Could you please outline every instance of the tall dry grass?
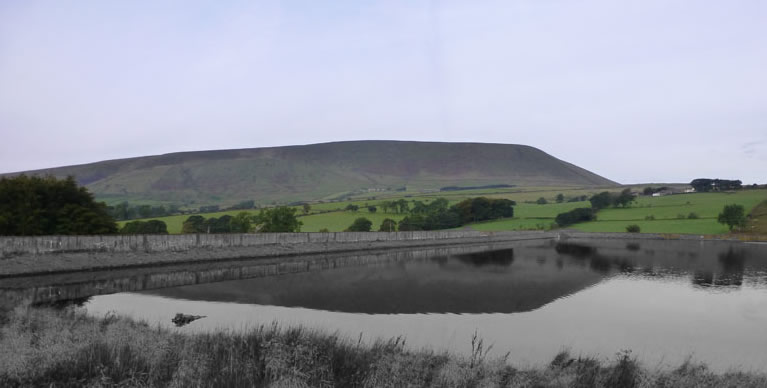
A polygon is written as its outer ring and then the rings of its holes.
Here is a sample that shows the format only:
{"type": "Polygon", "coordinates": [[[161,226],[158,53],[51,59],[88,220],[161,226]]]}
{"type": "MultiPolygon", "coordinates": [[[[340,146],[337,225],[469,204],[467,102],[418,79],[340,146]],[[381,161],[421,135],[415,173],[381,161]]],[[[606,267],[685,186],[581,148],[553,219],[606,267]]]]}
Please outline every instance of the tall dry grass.
{"type": "Polygon", "coordinates": [[[472,342],[473,353],[465,357],[428,351],[410,351],[401,338],[379,341],[371,345],[303,328],[281,328],[275,325],[259,327],[245,333],[222,333],[182,335],[116,316],[93,319],[71,308],[61,310],[28,308],[20,308],[3,315],[0,331],[0,386],[95,387],[381,387],[767,387],[767,377],[763,374],[736,372],[717,374],[703,366],[688,362],[674,370],[662,371],[642,368],[628,352],[619,353],[614,362],[606,365],[593,358],[572,358],[568,352],[559,353],[547,368],[515,369],[503,358],[488,358],[488,350],[476,335],[472,342]]]}

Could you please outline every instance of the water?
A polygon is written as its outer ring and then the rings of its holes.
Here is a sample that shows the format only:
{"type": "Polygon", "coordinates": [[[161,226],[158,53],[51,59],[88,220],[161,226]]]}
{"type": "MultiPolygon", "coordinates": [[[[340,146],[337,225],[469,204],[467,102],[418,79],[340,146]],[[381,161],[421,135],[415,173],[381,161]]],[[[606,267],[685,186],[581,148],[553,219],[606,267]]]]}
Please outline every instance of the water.
{"type": "Polygon", "coordinates": [[[411,348],[428,348],[468,354],[474,333],[493,346],[492,355],[506,354],[517,365],[539,365],[549,362],[558,351],[569,348],[572,353],[611,359],[621,350],[628,349],[648,366],[677,366],[689,356],[721,371],[731,368],[767,370],[767,245],[716,242],[590,240],[542,241],[490,246],[413,250],[352,256],[322,256],[271,261],[244,261],[221,265],[88,274],[68,279],[38,279],[36,287],[20,287],[29,280],[19,279],[17,287],[0,288],[8,297],[36,301],[79,298],[100,294],[119,293],[89,297],[83,306],[96,317],[113,311],[186,333],[219,329],[242,330],[260,324],[301,325],[366,341],[403,336],[411,348]],[[170,320],[176,312],[208,316],[176,329],[170,320]]]}

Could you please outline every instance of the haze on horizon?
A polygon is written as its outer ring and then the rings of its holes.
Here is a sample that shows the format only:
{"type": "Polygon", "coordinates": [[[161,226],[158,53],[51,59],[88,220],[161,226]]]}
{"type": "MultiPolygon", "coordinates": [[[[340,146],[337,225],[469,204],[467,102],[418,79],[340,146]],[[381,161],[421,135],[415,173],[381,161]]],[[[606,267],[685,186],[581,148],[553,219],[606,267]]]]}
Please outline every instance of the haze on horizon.
{"type": "Polygon", "coordinates": [[[767,183],[767,50],[767,4],[757,0],[732,2],[708,1],[488,1],[433,1],[320,2],[232,1],[101,2],[9,1],[0,3],[0,172],[11,172],[173,152],[258,147],[374,139],[526,144],[620,183],[686,182],[699,177],[741,179],[745,183],[767,183]]]}

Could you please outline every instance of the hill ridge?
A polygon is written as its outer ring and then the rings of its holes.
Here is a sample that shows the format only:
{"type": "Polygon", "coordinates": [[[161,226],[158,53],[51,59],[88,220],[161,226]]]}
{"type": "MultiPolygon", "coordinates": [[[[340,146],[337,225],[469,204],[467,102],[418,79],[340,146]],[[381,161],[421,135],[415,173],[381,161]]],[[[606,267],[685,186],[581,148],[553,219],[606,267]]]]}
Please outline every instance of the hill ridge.
{"type": "Polygon", "coordinates": [[[404,186],[417,190],[435,189],[446,186],[509,184],[520,186],[608,186],[616,183],[575,165],[557,158],[535,147],[515,144],[464,142],[440,142],[381,140],[356,140],[300,145],[180,152],[125,158],[6,174],[50,175],[59,176],[74,175],[80,184],[87,186],[97,197],[109,200],[148,200],[190,203],[234,202],[254,198],[260,203],[278,201],[317,200],[348,191],[393,189],[404,186]]]}

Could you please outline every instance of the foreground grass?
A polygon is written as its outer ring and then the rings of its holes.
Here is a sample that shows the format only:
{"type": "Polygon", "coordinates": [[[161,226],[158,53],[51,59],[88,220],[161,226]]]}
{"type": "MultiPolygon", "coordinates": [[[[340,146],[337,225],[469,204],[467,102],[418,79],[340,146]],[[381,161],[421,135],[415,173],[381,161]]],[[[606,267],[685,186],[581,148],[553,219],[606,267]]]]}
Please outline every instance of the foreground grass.
{"type": "Polygon", "coordinates": [[[409,351],[399,338],[368,345],[340,337],[300,328],[281,329],[275,326],[260,327],[244,333],[224,333],[183,335],[114,316],[96,320],[72,309],[60,310],[21,308],[4,315],[0,332],[0,386],[86,386],[97,387],[130,386],[152,387],[156,386],[185,387],[213,386],[328,387],[340,386],[383,387],[426,386],[437,387],[767,387],[767,378],[764,374],[733,372],[715,374],[704,366],[687,363],[674,370],[663,371],[643,368],[626,352],[619,354],[614,362],[606,365],[593,358],[573,358],[566,352],[557,355],[548,367],[518,370],[502,359],[489,359],[481,341],[472,341],[473,355],[464,357],[428,351],[409,351]]]}

